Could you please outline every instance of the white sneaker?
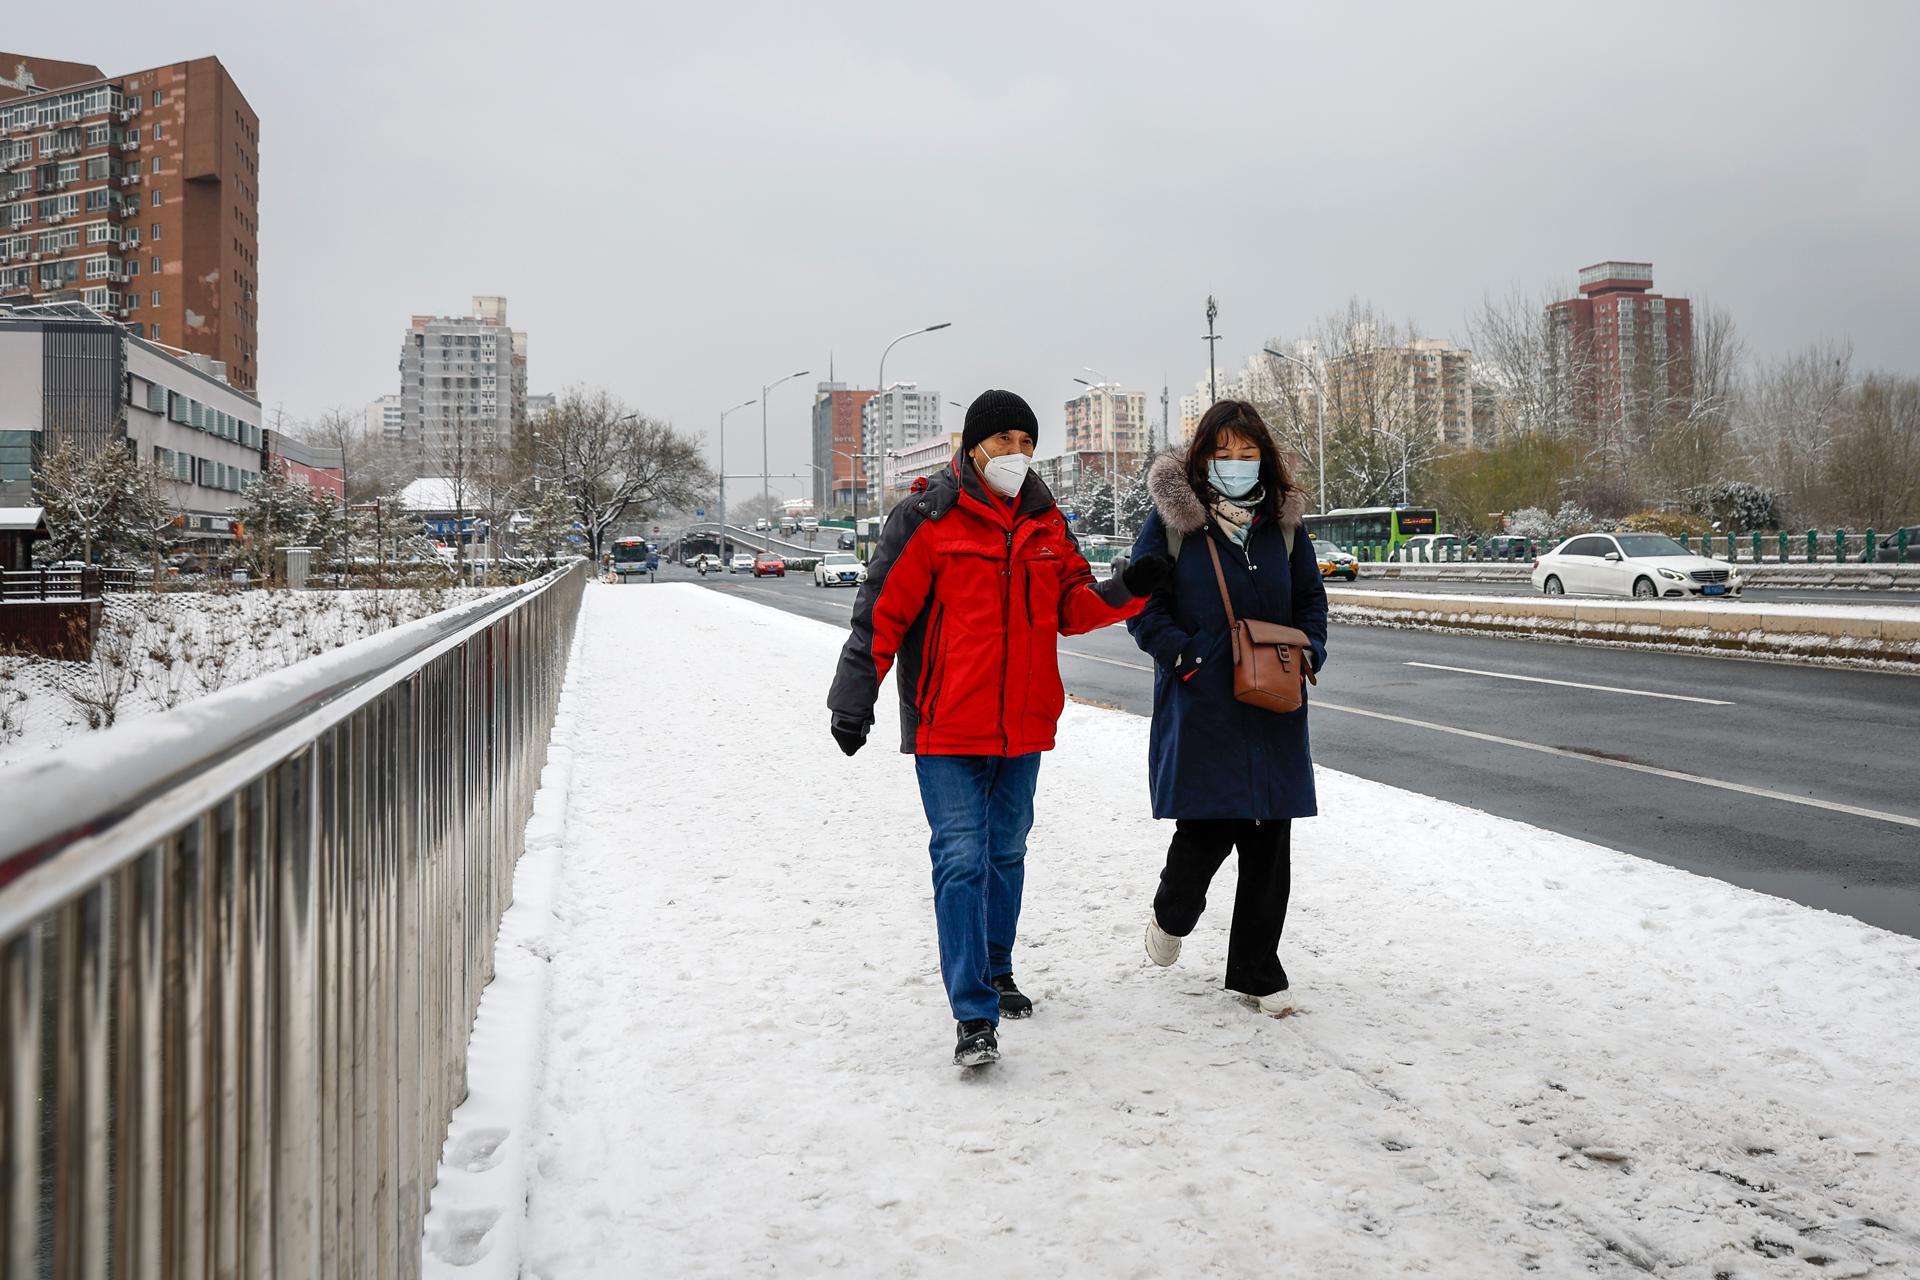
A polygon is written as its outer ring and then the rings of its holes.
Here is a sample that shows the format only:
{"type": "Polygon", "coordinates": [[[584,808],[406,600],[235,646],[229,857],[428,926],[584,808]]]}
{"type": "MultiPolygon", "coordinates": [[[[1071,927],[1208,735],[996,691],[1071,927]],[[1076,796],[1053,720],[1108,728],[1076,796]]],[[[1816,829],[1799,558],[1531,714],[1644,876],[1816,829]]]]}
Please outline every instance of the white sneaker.
{"type": "Polygon", "coordinates": [[[1171,965],[1178,959],[1184,939],[1167,933],[1158,926],[1157,919],[1150,915],[1145,934],[1145,948],[1147,956],[1155,965],[1163,967],[1171,965]]]}
{"type": "Polygon", "coordinates": [[[1244,993],[1236,993],[1239,999],[1264,1015],[1277,1018],[1289,1016],[1297,1011],[1295,990],[1290,987],[1267,995],[1257,997],[1244,993]]]}

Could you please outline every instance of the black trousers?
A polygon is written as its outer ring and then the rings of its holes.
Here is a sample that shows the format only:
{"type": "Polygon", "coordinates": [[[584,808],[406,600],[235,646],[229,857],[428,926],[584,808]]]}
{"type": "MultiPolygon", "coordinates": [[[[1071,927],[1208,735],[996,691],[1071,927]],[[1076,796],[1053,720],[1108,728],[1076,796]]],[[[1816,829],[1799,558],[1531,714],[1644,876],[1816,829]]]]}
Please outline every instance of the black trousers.
{"type": "Polygon", "coordinates": [[[1189,935],[1205,908],[1208,887],[1230,851],[1239,850],[1238,876],[1224,986],[1230,990],[1256,996],[1268,995],[1290,986],[1277,954],[1290,894],[1290,820],[1177,820],[1152,909],[1161,929],[1174,936],[1189,935]]]}

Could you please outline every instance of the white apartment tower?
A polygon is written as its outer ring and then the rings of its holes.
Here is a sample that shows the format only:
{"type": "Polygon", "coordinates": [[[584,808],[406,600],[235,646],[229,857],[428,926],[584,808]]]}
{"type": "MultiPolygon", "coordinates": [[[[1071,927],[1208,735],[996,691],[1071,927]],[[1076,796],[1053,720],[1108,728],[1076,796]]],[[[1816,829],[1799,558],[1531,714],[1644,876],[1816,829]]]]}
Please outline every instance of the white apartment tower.
{"type": "Polygon", "coordinates": [[[445,469],[447,454],[512,440],[527,424],[527,334],[507,328],[505,297],[475,296],[471,315],[456,317],[415,315],[403,339],[400,357],[400,437],[415,449],[422,474],[436,474],[445,469]]]}

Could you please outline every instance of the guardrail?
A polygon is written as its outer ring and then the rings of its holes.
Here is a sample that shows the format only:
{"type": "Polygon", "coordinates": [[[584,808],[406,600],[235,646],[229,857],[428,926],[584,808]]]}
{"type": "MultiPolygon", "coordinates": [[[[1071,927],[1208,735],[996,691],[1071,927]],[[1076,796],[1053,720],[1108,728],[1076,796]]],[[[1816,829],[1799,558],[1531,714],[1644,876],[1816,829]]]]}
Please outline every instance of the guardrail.
{"type": "Polygon", "coordinates": [[[6,771],[0,850],[0,1272],[10,1277],[415,1276],[421,1224],[448,1117],[464,1093],[465,1048],[546,750],[587,570],[583,564],[341,649],[6,771]]]}

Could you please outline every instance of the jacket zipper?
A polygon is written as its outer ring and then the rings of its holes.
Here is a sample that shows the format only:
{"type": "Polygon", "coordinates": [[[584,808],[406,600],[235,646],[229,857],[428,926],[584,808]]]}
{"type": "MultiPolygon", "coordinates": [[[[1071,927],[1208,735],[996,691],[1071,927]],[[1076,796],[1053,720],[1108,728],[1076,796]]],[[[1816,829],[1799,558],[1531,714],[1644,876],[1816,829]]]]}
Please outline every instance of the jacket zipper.
{"type": "Polygon", "coordinates": [[[1011,749],[1007,729],[1007,707],[1006,703],[1007,681],[1007,667],[1011,658],[1010,619],[1010,586],[1014,531],[1010,528],[1006,533],[1006,561],[1002,570],[1003,588],[1001,633],[1003,646],[1002,661],[1000,665],[1000,704],[999,724],[1003,757],[1011,749]]]}

